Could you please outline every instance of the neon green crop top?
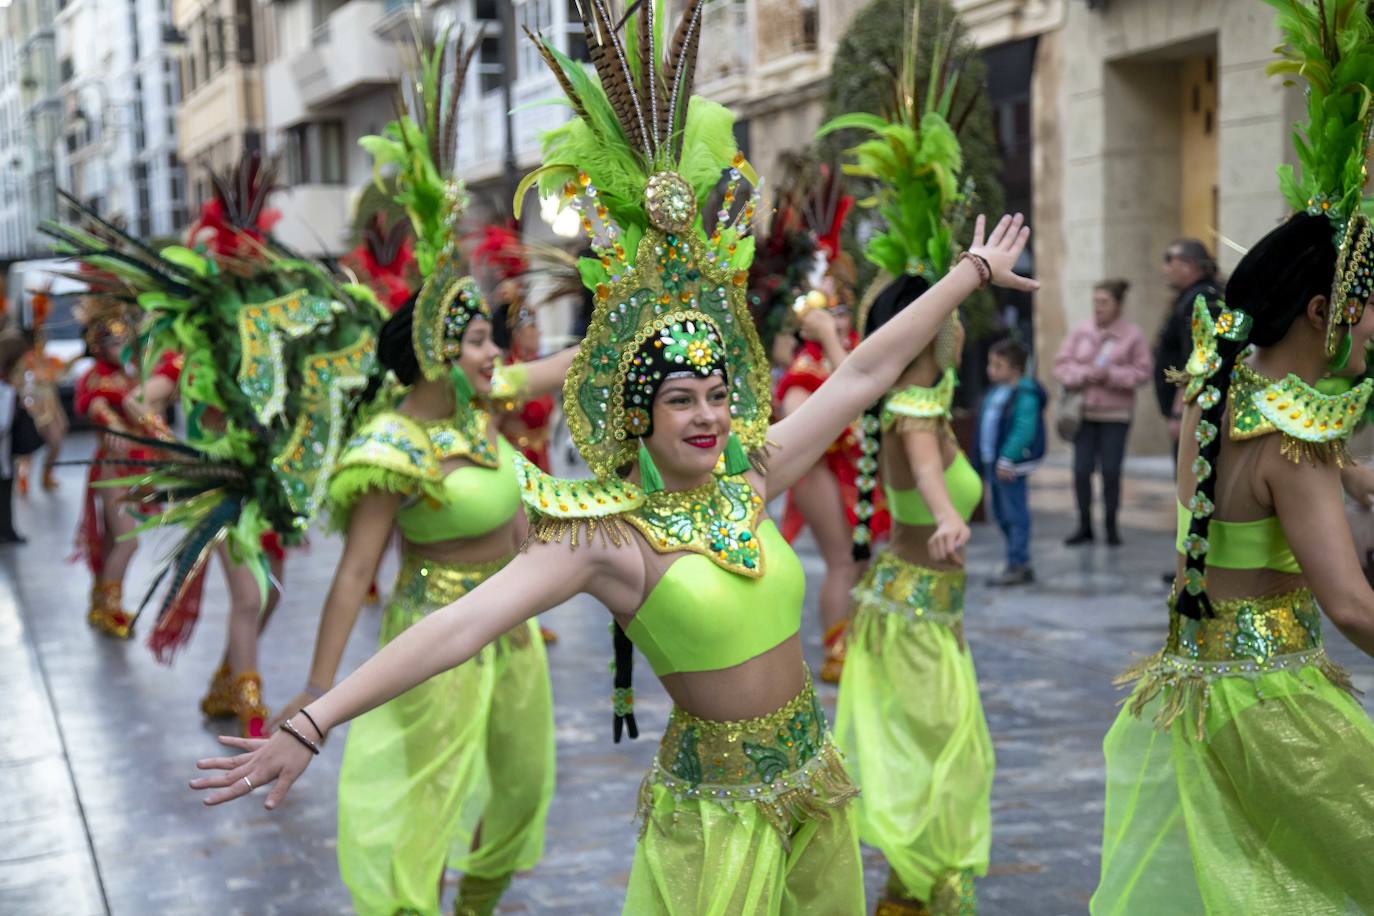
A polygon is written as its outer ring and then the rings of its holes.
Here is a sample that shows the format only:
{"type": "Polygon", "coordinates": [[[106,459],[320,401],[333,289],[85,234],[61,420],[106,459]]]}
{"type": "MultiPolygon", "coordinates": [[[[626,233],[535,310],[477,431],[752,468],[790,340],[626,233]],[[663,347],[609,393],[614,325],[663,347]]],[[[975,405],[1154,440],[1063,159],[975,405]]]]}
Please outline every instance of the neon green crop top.
{"type": "Polygon", "coordinates": [[[659,674],[726,669],[765,653],[798,633],[805,583],[800,561],[772,522],[762,518],[763,501],[743,475],[727,475],[718,467],[716,477],[695,490],[645,493],[638,486],[618,480],[563,480],[550,477],[519,456],[515,461],[522,496],[532,519],[532,535],[544,542],[572,541],[604,537],[614,544],[624,543],[636,529],[656,553],[691,553],[672,562],[625,630],[659,674]]]}
{"type": "MultiPolygon", "coordinates": [[[[949,422],[957,374],[952,367],[947,367],[934,387],[909,386],[890,392],[883,405],[880,423],[883,430],[906,427],[929,428],[952,436],[949,422]]],[[[963,452],[959,450],[954,460],[944,471],[944,480],[953,506],[965,521],[969,520],[982,499],[982,481],[963,452]]],[[[917,488],[899,489],[884,485],[884,490],[893,520],[906,526],[928,526],[934,524],[934,518],[917,488]]]]}
{"type": "Polygon", "coordinates": [[[763,576],[755,578],[728,572],[701,555],[688,555],[673,562],[652,590],[625,631],[644,655],[658,677],[678,672],[714,670],[731,667],[767,652],[799,632],[805,582],[799,559],[771,521],[764,521],[756,531],[767,565],[763,576]]]}
{"type": "MultiPolygon", "coordinates": [[[[944,472],[944,479],[952,504],[963,520],[967,522],[982,500],[983,487],[981,479],[961,450],[944,472]]],[[[907,526],[928,526],[936,523],[919,490],[914,488],[901,490],[884,486],[889,511],[894,521],[907,526]]]]}
{"type": "Polygon", "coordinates": [[[362,427],[344,449],[333,472],[328,489],[331,514],[336,527],[344,528],[357,499],[372,489],[402,494],[407,499],[397,515],[397,523],[407,540],[420,544],[476,537],[497,529],[511,520],[521,507],[513,446],[498,436],[495,448],[487,436],[488,416],[483,410],[466,409],[450,420],[421,423],[396,412],[381,413],[362,427]],[[443,461],[463,457],[474,464],[443,473],[443,461]]]}
{"type": "MultiPolygon", "coordinates": [[[[1248,522],[1227,522],[1213,518],[1208,526],[1206,562],[1210,566],[1231,569],[1269,569],[1284,573],[1300,574],[1302,570],[1292,552],[1276,515],[1248,522]]],[[[1185,543],[1192,517],[1187,507],[1180,503],[1177,507],[1176,548],[1179,553],[1186,555],[1185,543]]]]}
{"type": "Polygon", "coordinates": [[[442,496],[437,500],[421,497],[403,507],[397,515],[397,524],[405,538],[412,543],[426,544],[481,536],[506,524],[521,510],[520,493],[513,466],[514,448],[503,438],[498,438],[499,465],[495,469],[476,465],[454,469],[445,475],[442,482],[442,496]]]}

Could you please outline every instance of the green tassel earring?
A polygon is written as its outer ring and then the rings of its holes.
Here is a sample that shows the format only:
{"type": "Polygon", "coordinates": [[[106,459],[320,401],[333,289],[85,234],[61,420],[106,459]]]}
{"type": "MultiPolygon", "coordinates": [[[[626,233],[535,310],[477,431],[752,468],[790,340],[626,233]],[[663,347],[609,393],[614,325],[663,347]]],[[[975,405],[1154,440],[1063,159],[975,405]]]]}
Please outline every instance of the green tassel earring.
{"type": "Polygon", "coordinates": [[[640,488],[646,495],[664,490],[664,483],[641,437],[638,452],[638,459],[640,475],[640,488]]]}
{"type": "Polygon", "coordinates": [[[1327,367],[1332,374],[1339,374],[1347,368],[1352,348],[1352,339],[1350,333],[1346,332],[1342,337],[1337,348],[1336,354],[1330,358],[1327,367]]]}
{"type": "Polygon", "coordinates": [[[450,368],[450,377],[458,404],[462,406],[467,406],[475,395],[475,390],[465,372],[460,366],[455,365],[450,368]]]}
{"type": "Polygon", "coordinates": [[[738,435],[732,432],[727,439],[727,445],[724,452],[724,470],[726,475],[731,476],[742,474],[752,469],[752,465],[738,435]]]}

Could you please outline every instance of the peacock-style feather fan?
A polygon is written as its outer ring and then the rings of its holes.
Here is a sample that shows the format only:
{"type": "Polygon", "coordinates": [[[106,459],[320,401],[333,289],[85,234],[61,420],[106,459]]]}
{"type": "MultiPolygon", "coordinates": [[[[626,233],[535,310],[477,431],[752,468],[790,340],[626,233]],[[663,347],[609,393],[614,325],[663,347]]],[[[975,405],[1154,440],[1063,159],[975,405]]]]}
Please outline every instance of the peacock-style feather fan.
{"type": "Polygon", "coordinates": [[[935,25],[941,35],[931,60],[924,95],[918,89],[917,37],[922,27],[919,1],[904,24],[906,52],[894,78],[887,116],[852,112],[832,119],[819,130],[818,137],[850,128],[870,134],[871,138],[848,150],[844,173],[875,183],[874,194],[858,203],[877,210],[885,226],[870,239],[866,251],[867,258],[893,277],[908,274],[935,280],[948,270],[953,254],[953,238],[962,220],[962,210],[972,191],[971,185],[959,183],[964,164],[957,132],[976,102],[979,93],[968,93],[962,111],[952,111],[969,48],[957,42],[957,21],[935,25]]]}
{"type": "Polygon", "coordinates": [[[344,282],[323,264],[289,253],[261,229],[265,195],[251,177],[246,185],[217,182],[247,207],[220,208],[197,226],[210,225],[216,236],[195,248],[172,245],[157,251],[67,198],[79,214],[76,224],[45,224],[58,252],[101,272],[102,292],[136,303],[142,314],[138,348],[146,371],[170,352],[180,355],[179,395],[187,421],[186,441],[136,440],[159,454],[108,485],[131,487],[150,515],[138,530],[177,527],[184,532],[139,610],[151,603],[158,584],[167,582],[151,644],[162,659],[188,638],[199,599],[185,600],[214,546],[226,541],[234,558],[253,568],[265,598],[270,578],[261,540],[273,531],[288,544],[299,542],[320,506],[329,469],[348,434],[358,400],[375,372],[376,333],[386,314],[366,287],[344,282]]]}

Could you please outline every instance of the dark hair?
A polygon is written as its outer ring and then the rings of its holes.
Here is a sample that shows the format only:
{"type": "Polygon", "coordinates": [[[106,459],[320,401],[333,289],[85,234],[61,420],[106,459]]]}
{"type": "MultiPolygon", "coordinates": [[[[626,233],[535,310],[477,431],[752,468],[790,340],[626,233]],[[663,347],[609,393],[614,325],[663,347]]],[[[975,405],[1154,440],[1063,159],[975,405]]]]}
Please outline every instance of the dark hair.
{"type": "MultiPolygon", "coordinates": [[[[1249,314],[1253,322],[1248,341],[1234,341],[1218,336],[1216,344],[1221,366],[1208,381],[1221,395],[1211,407],[1203,411],[1199,424],[1205,421],[1219,430],[1211,442],[1199,449],[1199,457],[1208,463],[1212,471],[1198,482],[1196,491],[1210,503],[1214,500],[1221,442],[1225,435],[1224,421],[1232,370],[1248,343],[1263,347],[1275,345],[1283,339],[1314,297],[1330,294],[1334,276],[1336,254],[1332,224],[1325,216],[1297,213],[1260,240],[1241,261],[1226,286],[1226,305],[1249,314]]],[[[1213,615],[1211,601],[1203,587],[1195,596],[1184,589],[1179,592],[1177,610],[1192,619],[1213,615]]],[[[1188,534],[1207,540],[1211,514],[1192,518],[1188,534]]],[[[1206,554],[1186,555],[1185,568],[1206,576],[1206,554]]]]}
{"type": "Polygon", "coordinates": [[[502,303],[495,306],[492,310],[491,320],[493,342],[504,352],[509,352],[512,344],[512,329],[510,325],[510,313],[511,305],[507,303],[502,303]]]}
{"type": "MultiPolygon", "coordinates": [[[[865,410],[862,420],[862,443],[863,457],[860,462],[856,512],[857,520],[853,531],[851,552],[854,560],[865,561],[872,556],[870,519],[873,511],[873,493],[876,488],[877,457],[881,446],[881,410],[883,402],[881,398],[865,410]]],[[[858,331],[865,338],[876,331],[929,289],[931,284],[923,277],[904,275],[891,281],[873,300],[870,306],[861,316],[862,326],[858,331]]]]}
{"type": "Polygon", "coordinates": [[[989,354],[997,356],[1004,359],[1019,371],[1024,371],[1028,357],[1028,352],[1024,345],[1008,336],[993,343],[989,349],[989,354]]]}
{"type": "Polygon", "coordinates": [[[1094,290],[1106,291],[1118,304],[1124,302],[1125,297],[1130,285],[1126,279],[1105,279],[1098,282],[1093,286],[1094,290]]]}
{"type": "Polygon", "coordinates": [[[382,326],[378,334],[377,355],[380,368],[374,373],[360,399],[359,403],[368,404],[380,390],[389,370],[404,385],[412,385],[420,376],[420,369],[414,350],[412,335],[413,314],[418,292],[413,294],[400,306],[382,326]]]}
{"type": "Polygon", "coordinates": [[[1183,259],[1196,266],[1200,270],[1205,280],[1216,281],[1218,271],[1217,264],[1204,243],[1195,238],[1184,237],[1173,240],[1167,248],[1179,250],[1183,259]]]}

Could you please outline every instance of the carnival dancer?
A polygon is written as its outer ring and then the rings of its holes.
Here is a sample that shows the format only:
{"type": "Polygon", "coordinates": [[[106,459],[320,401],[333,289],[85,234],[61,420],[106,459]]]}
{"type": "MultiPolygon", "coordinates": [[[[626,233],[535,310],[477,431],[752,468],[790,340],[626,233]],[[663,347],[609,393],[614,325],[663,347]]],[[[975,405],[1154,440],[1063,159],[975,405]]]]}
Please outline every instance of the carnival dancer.
{"type": "MultiPolygon", "coordinates": [[[[797,313],[819,308],[834,318],[829,324],[817,321],[799,327],[801,343],[778,381],[774,397],[782,418],[796,411],[841,364],[859,340],[853,321],[857,275],[852,258],[840,249],[840,232],[854,199],[845,193],[835,169],[804,161],[793,161],[791,178],[780,202],[780,215],[790,215],[790,220],[774,222],[774,232],[804,237],[802,244],[782,242],[783,250],[807,250],[809,264],[793,307],[797,313]]],[[[852,555],[854,530],[884,536],[889,521],[880,501],[872,517],[862,519],[856,514],[863,456],[858,426],[850,426],[831,445],[819,463],[790,490],[781,530],[789,543],[806,527],[811,530],[826,567],[818,599],[826,657],[819,674],[823,682],[838,683],[843,664],[850,595],[865,566],[852,555]]]]}
{"type": "Polygon", "coordinates": [[[1227,283],[1225,302],[1211,309],[1200,296],[1192,316],[1193,352],[1182,372],[1185,407],[1178,487],[1177,571],[1165,647],[1122,677],[1136,686],[1104,742],[1107,780],[1101,879],[1090,904],[1093,914],[1234,913],[1336,914],[1374,911],[1374,873],[1366,863],[1374,838],[1374,724],[1351,694],[1350,678],[1323,651],[1321,614],[1367,654],[1374,655],[1374,597],[1361,571],[1343,512],[1340,477],[1348,438],[1374,387],[1369,379],[1340,395],[1323,395],[1312,386],[1328,372],[1358,374],[1366,369],[1366,345],[1374,331],[1374,229],[1361,208],[1370,130],[1366,100],[1374,89],[1374,33],[1365,4],[1352,0],[1273,0],[1285,39],[1279,71],[1307,79],[1308,123],[1297,129],[1299,172],[1280,166],[1281,187],[1297,213],[1247,251],[1227,283]]]}
{"type": "MultiPolygon", "coordinates": [[[[72,560],[83,560],[93,576],[87,622],[99,632],[122,640],[131,637],[134,615],[123,607],[124,579],[136,549],[139,520],[131,487],[110,483],[140,470],[141,463],[155,457],[146,440],[161,438],[166,432],[162,412],[167,404],[146,397],[125,355],[133,344],[138,310],[126,302],[100,293],[84,296],[75,309],[93,365],[76,382],[73,410],[93,422],[100,430],[94,457],[90,465],[72,560]]],[[[181,369],[174,359],[160,359],[151,375],[174,382],[181,369]]],[[[99,275],[87,273],[93,280],[99,275]]]]}
{"type": "MultiPolygon", "coordinates": [[[[585,33],[600,80],[541,41],[578,116],[545,137],[545,164],[532,180],[578,206],[600,256],[582,265],[598,304],[566,383],[564,409],[593,480],[556,481],[525,462],[517,464],[535,535],[527,549],[473,591],[408,628],[340,685],[306,706],[267,742],[221,739],[244,754],[202,761],[200,767],[225,771],[192,782],[218,804],[276,781],[265,803],[274,808],[308,763],[321,733],[472,657],[501,632],[581,592],[597,596],[646,655],[677,705],[638,805],[645,825],[629,881],[626,913],[862,913],[864,904],[850,781],[830,741],[803,662],[798,633],[804,584],[800,563],[765,514],[765,501],[791,486],[865,405],[887,390],[958,303],[988,279],[1033,289],[1010,271],[1029,234],[1019,217],[1003,217],[984,243],[981,221],[968,256],[921,299],[861,345],[797,413],[770,427],[767,364],[745,304],[751,206],[737,219],[697,222],[697,212],[727,168],[736,184],[753,173],[736,150],[729,110],[689,95],[702,3],[690,2],[670,49],[651,3],[632,16],[641,47],[628,66],[612,10],[598,2],[585,33]]],[[[635,732],[627,652],[617,651],[615,732],[635,732]]]]}
{"type": "MultiPolygon", "coordinates": [[[[870,463],[858,487],[865,508],[881,477],[893,523],[891,538],[854,591],[854,609],[837,706],[836,739],[862,792],[858,804],[860,838],[883,852],[890,871],[878,914],[966,914],[975,912],[974,877],[987,873],[990,841],[990,797],[994,757],[970,651],[964,640],[964,548],[970,537],[968,522],[982,499],[982,481],[955,438],[949,421],[965,334],[952,314],[865,417],[863,446],[870,463]]],[[[823,127],[820,134],[855,127],[878,136],[850,150],[847,170],[876,183],[874,202],[886,225],[869,241],[866,254],[880,269],[881,290],[859,317],[865,338],[879,334],[951,267],[971,188],[961,184],[962,154],[949,112],[966,101],[957,91],[958,47],[936,50],[928,90],[919,87],[912,53],[896,77],[900,105],[885,118],[864,114],[841,116],[823,127]]],[[[918,20],[906,22],[908,44],[915,47],[918,20]]],[[[854,544],[861,558],[869,552],[866,538],[854,544]]]]}
{"type": "MultiPolygon", "coordinates": [[[[383,616],[380,641],[384,647],[437,608],[461,598],[506,564],[528,534],[515,467],[517,451],[499,432],[490,402],[557,391],[576,351],[501,369],[490,312],[458,249],[457,225],[466,202],[449,150],[436,160],[413,161],[397,173],[400,194],[448,196],[448,209],[415,224],[417,257],[431,269],[417,297],[394,315],[382,329],[378,357],[402,390],[364,424],[341,455],[328,487],[332,522],[345,533],[345,545],[323,612],[305,690],[283,708],[278,721],[286,721],[333,686],[343,652],[358,615],[363,591],[395,527],[402,533],[401,568],[383,616]]],[[[542,857],[545,819],[554,788],[554,727],[551,687],[543,642],[534,621],[523,621],[496,635],[472,658],[363,716],[350,729],[339,782],[338,855],[340,870],[359,914],[438,914],[445,866],[462,871],[456,910],[460,916],[492,913],[515,872],[533,868],[542,857]]],[[[469,49],[444,37],[426,54],[421,85],[443,77],[451,55],[465,67],[469,49]]],[[[456,130],[439,93],[420,90],[411,123],[456,130]]],[[[383,160],[390,148],[367,137],[367,147],[383,160]]],[[[400,135],[406,121],[389,124],[380,139],[400,135]]]]}
{"type": "MultiPolygon", "coordinates": [[[[326,474],[351,427],[353,407],[375,364],[376,330],[386,314],[366,287],[348,284],[324,266],[284,251],[265,229],[276,215],[264,206],[273,185],[273,169],[251,154],[229,175],[214,174],[216,196],[192,238],[197,249],[172,245],[159,250],[118,230],[72,201],[94,231],[59,225],[47,226],[63,251],[109,272],[105,293],[136,301],[143,313],[138,350],[179,367],[175,377],[152,373],[142,386],[147,398],[179,399],[186,415],[186,440],[175,440],[165,425],[155,443],[162,453],[121,472],[116,479],[137,494],[149,518],[134,532],[176,527],[183,532],[142,604],[149,605],[157,589],[166,585],[147,644],[166,663],[190,638],[201,609],[204,580],[211,554],[219,553],[231,595],[226,651],[200,707],[208,717],[236,717],[243,735],[263,735],[268,719],[257,668],[258,638],[280,590],[284,546],[300,543],[322,497],[326,474]]],[[[148,437],[123,433],[113,436],[143,448],[148,437]]]]}
{"type": "MultiPolygon", "coordinates": [[[[46,352],[44,347],[45,335],[43,328],[51,306],[48,292],[36,292],[33,297],[33,323],[27,334],[28,348],[17,365],[13,382],[22,405],[32,417],[44,444],[41,479],[42,489],[49,492],[58,489],[59,483],[54,472],[69,425],[58,391],[58,382],[68,367],[62,360],[46,352]]],[[[33,461],[32,455],[17,459],[16,489],[21,497],[28,494],[33,461]]]]}

